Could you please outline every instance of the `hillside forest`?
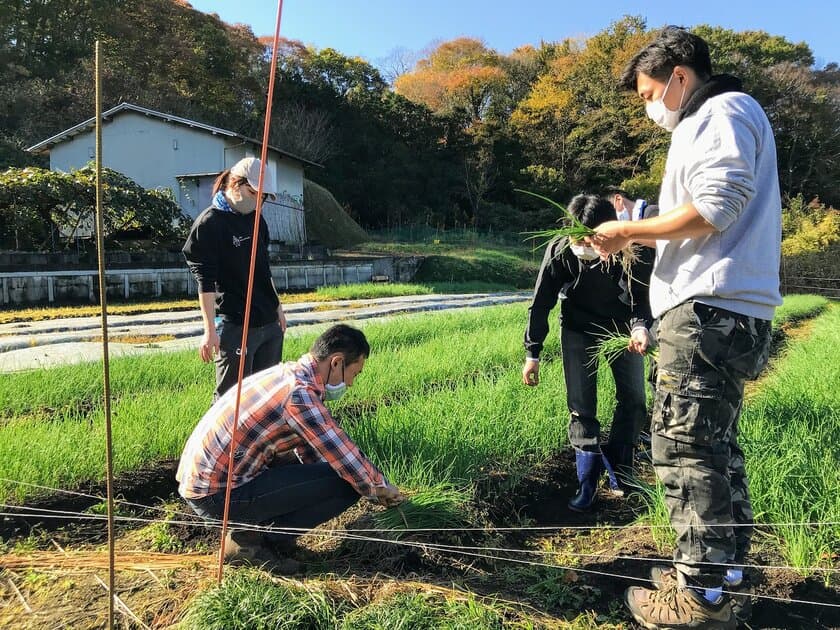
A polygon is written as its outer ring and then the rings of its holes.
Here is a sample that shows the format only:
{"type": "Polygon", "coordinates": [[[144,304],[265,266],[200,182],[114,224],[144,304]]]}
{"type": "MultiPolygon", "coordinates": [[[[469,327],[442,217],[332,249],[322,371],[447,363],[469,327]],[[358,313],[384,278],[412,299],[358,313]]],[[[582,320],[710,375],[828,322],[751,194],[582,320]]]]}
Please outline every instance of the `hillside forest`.
{"type": "MultiPolygon", "coordinates": [[[[439,227],[471,226],[478,229],[541,228],[556,218],[514,189],[528,189],[562,201],[581,191],[598,192],[608,185],[620,185],[636,196],[656,197],[669,137],[646,118],[640,99],[618,88],[618,76],[628,60],[657,30],[639,16],[624,16],[591,37],[525,44],[509,53],[492,49],[479,40],[465,37],[438,43],[419,53],[400,50],[376,63],[329,48],[317,49],[292,40],[281,41],[271,142],[324,166],[307,170],[307,177],[326,187],[364,228],[377,228],[415,224],[439,227]]],[[[98,38],[103,44],[105,107],[125,101],[222,127],[253,137],[261,137],[272,41],[241,24],[227,24],[212,14],[201,13],[182,0],[8,0],[0,14],[0,168],[48,165],[24,149],[93,115],[93,43],[98,38]]],[[[817,67],[809,44],[758,31],[737,32],[715,25],[696,25],[692,29],[710,43],[716,72],[736,74],[764,107],[776,133],[780,177],[784,197],[837,205],[840,201],[840,70],[836,62],[817,67]]]]}

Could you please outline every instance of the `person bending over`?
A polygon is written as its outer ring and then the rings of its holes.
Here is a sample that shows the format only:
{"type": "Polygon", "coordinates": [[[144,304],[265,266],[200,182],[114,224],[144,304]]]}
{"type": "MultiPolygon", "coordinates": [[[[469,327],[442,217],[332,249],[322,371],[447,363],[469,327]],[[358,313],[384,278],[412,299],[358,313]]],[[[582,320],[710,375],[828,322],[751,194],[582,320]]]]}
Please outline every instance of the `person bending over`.
{"type": "MultiPolygon", "coordinates": [[[[570,415],[569,438],[574,448],[579,490],[567,506],[574,511],[587,511],[593,505],[600,476],[605,468],[609,474],[610,488],[621,492],[632,471],[633,451],[646,415],[644,364],[641,355],[625,351],[610,365],[616,387],[616,406],[607,443],[602,450],[600,425],[597,416],[597,365],[593,365],[601,337],[612,333],[640,335],[650,317],[646,285],[651,271],[652,251],[639,247],[638,260],[631,265],[629,275],[619,262],[603,262],[592,248],[563,237],[552,240],[547,246],[538,276],[528,317],[524,341],[526,359],[522,374],[525,385],[539,385],[539,359],[549,328],[549,313],[561,299],[560,335],[567,404],[570,415]]],[[[616,218],[616,210],[610,201],[594,195],[578,195],[569,203],[568,210],[586,226],[593,227],[616,218]]]]}

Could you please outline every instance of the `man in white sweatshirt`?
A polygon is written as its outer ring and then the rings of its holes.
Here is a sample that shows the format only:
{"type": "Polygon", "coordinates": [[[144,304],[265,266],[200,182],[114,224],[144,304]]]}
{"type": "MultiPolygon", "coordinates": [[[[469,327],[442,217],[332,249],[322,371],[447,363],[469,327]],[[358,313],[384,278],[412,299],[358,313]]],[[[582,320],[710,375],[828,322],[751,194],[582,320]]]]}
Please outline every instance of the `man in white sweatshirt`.
{"type": "MultiPolygon", "coordinates": [[[[646,628],[732,628],[749,613],[751,586],[742,569],[749,547],[753,523],[743,456],[736,437],[745,381],[756,377],[768,361],[770,338],[770,323],[781,298],[779,290],[781,207],[774,137],[768,119],[757,101],[741,91],[740,80],[727,75],[713,76],[708,46],[702,39],[681,28],[667,27],[629,62],[621,83],[642,97],[649,118],[673,134],[659,200],[660,216],[646,220],[600,224],[590,242],[604,257],[635,241],[656,246],[657,254],[650,286],[651,313],[659,320],[659,364],[653,420],[652,458],[657,474],[666,487],[666,503],[678,538],[673,567],[656,567],[652,572],[653,588],[629,587],[624,598],[635,619],[646,628]]],[[[649,342],[644,329],[634,331],[631,348],[643,352],[649,342]]]]}

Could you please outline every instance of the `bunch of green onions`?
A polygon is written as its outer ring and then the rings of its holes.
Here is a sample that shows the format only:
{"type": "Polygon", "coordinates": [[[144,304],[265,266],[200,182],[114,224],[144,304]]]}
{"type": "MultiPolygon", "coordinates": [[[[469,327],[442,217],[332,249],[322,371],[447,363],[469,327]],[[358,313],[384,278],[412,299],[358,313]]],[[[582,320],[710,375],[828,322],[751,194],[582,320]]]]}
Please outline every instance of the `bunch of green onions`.
{"type": "Polygon", "coordinates": [[[586,237],[594,235],[595,231],[585,225],[562,205],[542,195],[521,189],[514,189],[518,192],[524,193],[540,199],[552,205],[560,210],[563,216],[558,221],[565,220],[561,227],[545,230],[526,233],[530,239],[541,239],[541,243],[533,249],[541,249],[548,245],[551,241],[558,237],[568,237],[566,248],[573,241],[580,241],[586,237]]]}
{"type": "MultiPolygon", "coordinates": [[[[558,221],[565,221],[561,227],[542,231],[526,232],[528,239],[541,239],[541,243],[533,247],[534,251],[544,248],[555,239],[559,237],[567,237],[566,241],[557,253],[558,256],[574,242],[580,241],[587,237],[595,235],[595,230],[585,225],[562,205],[549,198],[542,195],[521,189],[515,189],[515,191],[530,195],[547,202],[560,210],[563,215],[558,221]]],[[[611,263],[616,261],[620,264],[625,275],[631,280],[633,279],[632,268],[639,259],[638,245],[631,243],[618,253],[610,255],[604,263],[608,268],[611,263]]]]}
{"type": "Polygon", "coordinates": [[[374,514],[374,522],[378,528],[391,531],[392,538],[401,538],[405,536],[405,530],[415,530],[419,528],[433,528],[454,529],[472,526],[469,517],[464,493],[456,489],[438,485],[432,488],[411,492],[409,498],[399,505],[374,514]]]}
{"type": "MultiPolygon", "coordinates": [[[[595,348],[596,351],[588,366],[595,368],[602,360],[611,364],[623,354],[628,349],[630,341],[630,335],[617,333],[612,332],[601,336],[595,348]]],[[[658,361],[658,348],[649,346],[643,355],[649,357],[654,361],[658,361]]]]}

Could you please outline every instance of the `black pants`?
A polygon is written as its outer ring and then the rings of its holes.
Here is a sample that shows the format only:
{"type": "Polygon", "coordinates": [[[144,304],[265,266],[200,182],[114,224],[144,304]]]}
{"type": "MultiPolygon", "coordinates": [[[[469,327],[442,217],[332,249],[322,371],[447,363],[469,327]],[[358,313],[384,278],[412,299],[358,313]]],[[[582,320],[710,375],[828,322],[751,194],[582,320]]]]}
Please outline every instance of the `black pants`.
{"type": "MultiPolygon", "coordinates": [[[[278,321],[264,326],[249,328],[248,340],[243,378],[262,370],[276,365],[281,361],[284,335],[278,321]]],[[[216,374],[216,388],[214,392],[214,402],[237,383],[241,351],[242,325],[225,322],[221,326],[220,341],[220,351],[215,360],[216,374]]]]}
{"type": "MultiPolygon", "coordinates": [[[[597,337],[585,333],[561,328],[561,343],[568,407],[570,414],[569,439],[574,448],[586,451],[598,451],[600,439],[600,426],[597,416],[597,366],[590,365],[596,355],[597,337]]],[[[616,388],[616,404],[608,444],[634,446],[646,416],[646,405],[644,375],[644,361],[643,356],[625,351],[610,364],[616,388]]]]}
{"type": "MultiPolygon", "coordinates": [[[[308,530],[339,515],[358,501],[360,496],[352,486],[338,475],[327,463],[312,464],[294,464],[272,468],[247,483],[232,490],[229,517],[230,521],[243,523],[308,530]]],[[[199,499],[187,499],[188,504],[199,516],[209,519],[221,519],[224,511],[225,490],[199,499]]],[[[281,544],[291,544],[302,532],[266,534],[268,539],[281,544]]]]}

